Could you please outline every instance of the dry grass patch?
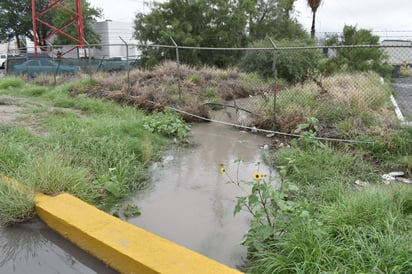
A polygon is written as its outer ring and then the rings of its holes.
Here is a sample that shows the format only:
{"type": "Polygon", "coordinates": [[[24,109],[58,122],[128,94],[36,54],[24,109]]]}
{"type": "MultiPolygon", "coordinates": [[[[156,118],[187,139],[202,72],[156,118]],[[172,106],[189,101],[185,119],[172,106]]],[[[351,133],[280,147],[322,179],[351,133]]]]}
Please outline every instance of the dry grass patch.
{"type": "MultiPolygon", "coordinates": [[[[319,126],[320,130],[319,135],[327,137],[355,137],[361,135],[383,136],[389,134],[398,129],[398,122],[391,103],[390,98],[391,90],[388,84],[383,83],[379,75],[373,72],[364,72],[366,73],[346,74],[338,74],[330,77],[324,78],[322,83],[327,92],[323,93],[315,83],[306,81],[305,83],[282,89],[277,95],[277,103],[276,107],[277,125],[278,129],[285,132],[293,133],[299,123],[304,122],[306,118],[315,117],[319,120],[319,126]]],[[[273,111],[269,103],[262,117],[268,117],[273,116],[273,111]]]]}
{"type": "MultiPolygon", "coordinates": [[[[130,71],[130,88],[128,85],[126,72],[106,73],[100,73],[94,74],[92,80],[88,81],[84,81],[84,84],[73,87],[72,94],[76,95],[84,93],[97,98],[106,98],[120,103],[133,105],[150,111],[163,109],[167,106],[177,107],[193,114],[207,118],[209,118],[209,109],[204,104],[210,101],[220,101],[246,97],[264,90],[267,85],[263,82],[249,82],[247,74],[240,72],[235,68],[224,70],[208,67],[196,68],[181,64],[178,71],[175,62],[169,61],[157,66],[152,70],[142,70],[138,69],[130,71]],[[206,91],[214,88],[215,94],[206,91]]],[[[193,121],[198,119],[185,115],[184,118],[188,121],[193,121]]]]}

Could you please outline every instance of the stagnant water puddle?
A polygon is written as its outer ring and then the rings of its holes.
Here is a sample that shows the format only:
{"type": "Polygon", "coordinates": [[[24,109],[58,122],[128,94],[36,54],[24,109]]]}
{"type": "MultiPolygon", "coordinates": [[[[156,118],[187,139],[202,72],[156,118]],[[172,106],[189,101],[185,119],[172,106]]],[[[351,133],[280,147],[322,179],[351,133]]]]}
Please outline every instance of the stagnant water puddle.
{"type": "MultiPolygon", "coordinates": [[[[240,245],[244,235],[248,231],[250,216],[247,212],[241,212],[234,217],[233,213],[237,196],[246,195],[238,186],[226,183],[229,179],[224,175],[220,174],[219,167],[221,163],[225,164],[226,171],[235,179],[252,181],[253,173],[257,171],[257,163],[262,162],[261,156],[264,151],[263,146],[269,142],[268,138],[215,123],[193,124],[191,132],[191,139],[195,146],[189,148],[179,147],[167,153],[162,163],[155,164],[152,168],[152,181],[149,188],[128,200],[123,204],[137,204],[142,212],[141,216],[130,218],[127,221],[225,264],[232,267],[240,267],[246,258],[246,248],[240,245]],[[242,159],[242,164],[235,163],[237,159],[242,159]]],[[[268,173],[265,166],[261,163],[259,171],[268,173]]]]}
{"type": "MultiPolygon", "coordinates": [[[[248,228],[250,217],[246,211],[233,216],[233,211],[236,201],[236,196],[245,195],[238,187],[227,183],[227,177],[219,173],[219,163],[224,163],[227,171],[235,180],[237,175],[240,180],[252,180],[253,173],[257,170],[256,162],[260,162],[264,144],[270,142],[267,138],[215,123],[194,124],[191,131],[193,147],[178,147],[166,154],[162,163],[155,164],[152,168],[153,179],[148,189],[125,202],[125,204],[133,203],[138,205],[142,212],[141,216],[127,219],[127,221],[205,255],[232,267],[241,266],[246,256],[246,250],[240,243],[248,228]],[[239,166],[234,162],[238,159],[244,160],[239,166]]],[[[41,220],[34,218],[28,222],[16,225],[10,228],[0,228],[0,273],[30,274],[35,273],[49,274],[54,273],[75,274],[102,273],[106,274],[117,273],[101,262],[72,244],[47,227],[41,220]]],[[[262,165],[260,171],[268,173],[262,165]]]]}
{"type": "Polygon", "coordinates": [[[88,274],[96,273],[113,274],[118,273],[109,268],[100,261],[82,250],[65,239],[49,228],[39,218],[35,218],[27,222],[19,224],[9,228],[0,228],[0,273],[9,274],[13,273],[18,274],[54,274],[58,273],[71,274],[88,274]]]}

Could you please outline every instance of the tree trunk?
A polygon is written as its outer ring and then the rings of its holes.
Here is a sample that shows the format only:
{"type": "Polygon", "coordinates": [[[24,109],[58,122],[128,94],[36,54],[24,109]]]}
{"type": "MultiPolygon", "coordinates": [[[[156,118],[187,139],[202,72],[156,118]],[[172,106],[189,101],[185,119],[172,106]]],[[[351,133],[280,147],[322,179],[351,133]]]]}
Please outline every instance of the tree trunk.
{"type": "Polygon", "coordinates": [[[315,39],[315,21],[316,11],[313,11],[312,14],[313,14],[312,19],[311,34],[311,38],[314,39],[315,39]]]}
{"type": "Polygon", "coordinates": [[[21,48],[21,44],[19,35],[17,33],[15,36],[17,47],[19,50],[21,48]]]}

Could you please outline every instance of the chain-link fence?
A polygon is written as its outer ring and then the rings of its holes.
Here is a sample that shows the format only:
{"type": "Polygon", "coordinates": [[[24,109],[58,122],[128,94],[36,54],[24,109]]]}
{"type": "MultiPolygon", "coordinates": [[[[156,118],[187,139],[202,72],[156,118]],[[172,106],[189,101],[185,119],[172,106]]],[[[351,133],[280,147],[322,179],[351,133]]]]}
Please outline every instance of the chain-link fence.
{"type": "MultiPolygon", "coordinates": [[[[138,53],[141,45],[90,45],[84,51],[83,57],[77,52],[71,55],[59,56],[58,52],[61,47],[54,47],[37,57],[30,53],[7,59],[7,74],[45,74],[57,75],[84,73],[96,78],[96,72],[121,72],[111,76],[124,86],[115,85],[115,92],[121,90],[123,96],[129,100],[148,101],[152,104],[163,104],[190,110],[188,96],[197,98],[196,103],[214,108],[222,108],[228,117],[232,116],[232,122],[246,126],[268,128],[287,133],[294,133],[298,126],[316,120],[325,137],[350,136],[355,132],[366,134],[389,130],[395,123],[394,118],[411,122],[412,114],[412,43],[374,46],[337,46],[280,48],[272,42],[269,48],[204,48],[180,46],[172,40],[171,45],[152,45],[145,47],[157,56],[156,62],[161,63],[168,60],[173,60],[175,66],[169,64],[162,72],[168,74],[158,81],[152,79],[157,76],[148,71],[136,73],[134,68],[142,68],[143,64],[138,53]],[[208,61],[213,61],[212,65],[226,67],[226,72],[213,68],[208,61]],[[206,60],[209,64],[208,68],[204,67],[200,60],[206,60]],[[194,66],[186,66],[191,59],[195,62],[194,66]],[[201,70],[205,70],[203,78],[201,70]]],[[[197,108],[192,114],[204,116],[197,108]]]]}

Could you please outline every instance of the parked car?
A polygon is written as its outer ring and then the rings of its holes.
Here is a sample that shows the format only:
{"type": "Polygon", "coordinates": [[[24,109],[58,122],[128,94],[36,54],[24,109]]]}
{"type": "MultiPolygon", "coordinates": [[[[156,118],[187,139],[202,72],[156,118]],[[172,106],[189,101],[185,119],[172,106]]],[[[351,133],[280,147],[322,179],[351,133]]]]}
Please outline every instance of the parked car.
{"type": "Polygon", "coordinates": [[[55,74],[53,73],[62,74],[74,74],[78,72],[78,68],[72,66],[62,65],[53,61],[50,59],[44,59],[38,58],[40,59],[35,59],[29,60],[23,63],[18,65],[14,65],[12,71],[16,74],[27,74],[32,76],[40,74],[55,74]]]}
{"type": "Polygon", "coordinates": [[[102,59],[99,64],[97,70],[102,71],[110,72],[117,71],[125,70],[127,67],[127,61],[125,60],[121,57],[110,57],[112,58],[102,59]]]}
{"type": "Polygon", "coordinates": [[[98,71],[102,71],[109,72],[125,70],[129,67],[130,68],[136,68],[140,66],[140,59],[135,57],[136,58],[130,58],[128,62],[126,58],[127,57],[109,57],[111,58],[103,59],[101,60],[97,68],[98,71]]]}
{"type": "Polygon", "coordinates": [[[2,53],[0,55],[0,67],[1,69],[5,69],[6,64],[7,60],[7,55],[2,53]]]}

